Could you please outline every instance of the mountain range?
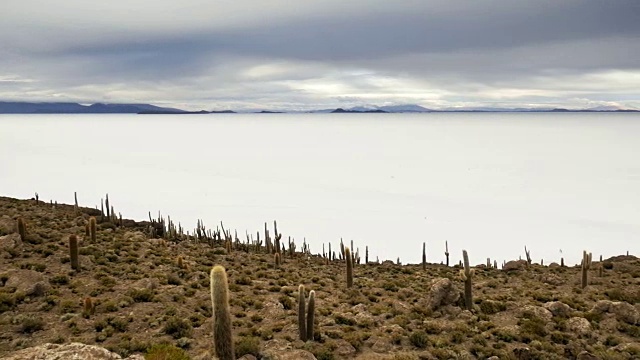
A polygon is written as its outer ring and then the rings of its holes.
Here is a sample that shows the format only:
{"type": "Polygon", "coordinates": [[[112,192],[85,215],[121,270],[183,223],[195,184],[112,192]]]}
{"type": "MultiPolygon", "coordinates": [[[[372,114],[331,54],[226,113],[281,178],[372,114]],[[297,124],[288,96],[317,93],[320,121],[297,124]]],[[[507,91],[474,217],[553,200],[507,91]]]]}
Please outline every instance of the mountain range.
{"type": "MultiPolygon", "coordinates": [[[[0,102],[0,114],[134,114],[200,114],[223,113],[237,113],[233,110],[211,111],[190,111],[174,108],[163,107],[147,104],[112,104],[98,103],[87,105],[76,103],[60,102],[0,102]]],[[[238,112],[277,113],[282,112],[303,113],[418,113],[441,112],[596,112],[600,111],[611,112],[639,112],[635,109],[625,109],[613,106],[601,106],[585,109],[541,108],[512,108],[478,107],[435,109],[430,109],[413,104],[405,105],[379,106],[359,106],[348,108],[326,109],[307,111],[270,111],[257,109],[253,111],[236,111],[238,112]]]]}

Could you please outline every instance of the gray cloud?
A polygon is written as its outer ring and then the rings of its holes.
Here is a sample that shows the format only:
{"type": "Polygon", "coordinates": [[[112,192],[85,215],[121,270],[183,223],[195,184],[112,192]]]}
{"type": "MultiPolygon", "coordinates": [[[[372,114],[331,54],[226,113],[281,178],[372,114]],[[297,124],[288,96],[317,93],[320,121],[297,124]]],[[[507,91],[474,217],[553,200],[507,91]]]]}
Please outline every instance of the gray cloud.
{"type": "Polygon", "coordinates": [[[73,0],[65,8],[37,0],[9,1],[0,18],[0,78],[0,98],[21,98],[124,101],[137,100],[206,108],[213,106],[306,108],[344,104],[413,102],[434,106],[489,103],[507,105],[542,104],[582,106],[585,102],[620,102],[628,106],[640,106],[640,91],[637,86],[640,72],[640,3],[629,1],[540,1],[523,3],[504,0],[477,2],[455,1],[352,1],[345,5],[337,1],[311,1],[293,8],[284,2],[208,2],[192,0],[179,3],[139,0],[92,5],[73,0]]]}

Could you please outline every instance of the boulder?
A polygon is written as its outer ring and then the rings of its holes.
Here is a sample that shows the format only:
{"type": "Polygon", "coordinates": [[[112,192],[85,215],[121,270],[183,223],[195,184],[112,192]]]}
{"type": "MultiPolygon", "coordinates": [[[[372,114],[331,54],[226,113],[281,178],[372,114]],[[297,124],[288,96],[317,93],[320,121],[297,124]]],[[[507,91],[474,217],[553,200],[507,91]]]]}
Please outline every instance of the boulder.
{"type": "Polygon", "coordinates": [[[22,240],[19,234],[15,233],[7,235],[3,236],[0,236],[0,250],[5,250],[3,249],[9,250],[20,247],[22,244],[22,240]]]}
{"type": "Polygon", "coordinates": [[[17,292],[21,292],[27,296],[43,296],[51,287],[42,274],[33,270],[19,270],[8,273],[9,278],[4,286],[15,288],[17,292]]]}
{"type": "Polygon", "coordinates": [[[503,266],[503,270],[506,271],[518,270],[525,269],[528,265],[528,264],[526,260],[514,260],[508,262],[503,266]]]}
{"type": "MultiPolygon", "coordinates": [[[[118,355],[98,346],[88,345],[79,343],[61,344],[63,345],[47,343],[42,345],[21,350],[9,355],[5,360],[95,360],[122,360],[123,358],[118,355]]],[[[124,360],[144,360],[143,355],[132,355],[124,360]]]]}
{"type": "Polygon", "coordinates": [[[460,297],[460,293],[455,287],[450,279],[443,278],[433,280],[428,297],[428,306],[431,310],[435,310],[442,306],[456,304],[460,297]]]}
{"type": "Polygon", "coordinates": [[[545,308],[540,306],[526,305],[520,311],[520,317],[524,317],[524,315],[528,313],[532,314],[536,317],[548,322],[552,319],[553,315],[550,311],[545,308]]]}
{"type": "Polygon", "coordinates": [[[581,336],[589,336],[592,332],[592,328],[590,323],[587,319],[580,317],[573,317],[568,319],[566,323],[567,328],[572,332],[581,336]]]}
{"type": "Polygon", "coordinates": [[[573,310],[571,307],[564,303],[559,301],[551,301],[553,302],[548,302],[543,305],[544,308],[551,312],[553,316],[565,317],[569,317],[573,310]]]}
{"type": "Polygon", "coordinates": [[[617,302],[606,300],[599,300],[590,311],[592,313],[610,313],[615,314],[616,318],[621,321],[631,324],[637,324],[640,320],[640,315],[637,309],[632,305],[626,302],[617,302]]]}

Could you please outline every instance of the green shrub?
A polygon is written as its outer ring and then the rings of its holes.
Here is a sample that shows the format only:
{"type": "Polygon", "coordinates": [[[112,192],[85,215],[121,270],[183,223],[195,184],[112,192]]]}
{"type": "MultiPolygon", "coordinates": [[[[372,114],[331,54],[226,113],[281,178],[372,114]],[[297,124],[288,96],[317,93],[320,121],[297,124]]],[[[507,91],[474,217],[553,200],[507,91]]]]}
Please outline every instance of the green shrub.
{"type": "Polygon", "coordinates": [[[191,323],[187,320],[182,319],[177,317],[172,317],[167,320],[164,328],[164,332],[169,335],[176,339],[184,337],[190,337],[192,333],[192,327],[191,323]]]}
{"type": "Polygon", "coordinates": [[[136,302],[152,302],[154,299],[154,291],[150,289],[132,289],[126,294],[129,296],[136,302]]]}
{"type": "Polygon", "coordinates": [[[23,333],[32,333],[36,331],[42,330],[44,327],[44,322],[42,318],[30,317],[25,317],[22,321],[21,325],[20,330],[23,333]]]}
{"type": "Polygon", "coordinates": [[[172,345],[166,344],[156,344],[151,347],[144,356],[146,360],[190,360],[190,358],[185,351],[172,345]]]}
{"type": "Polygon", "coordinates": [[[240,358],[244,355],[249,354],[258,357],[259,353],[259,347],[260,343],[258,338],[251,336],[247,337],[243,337],[236,341],[235,346],[235,352],[236,358],[240,358]]]}
{"type": "Polygon", "coordinates": [[[409,337],[411,344],[418,348],[422,349],[426,347],[428,344],[428,337],[425,331],[416,331],[411,333],[409,337]]]}

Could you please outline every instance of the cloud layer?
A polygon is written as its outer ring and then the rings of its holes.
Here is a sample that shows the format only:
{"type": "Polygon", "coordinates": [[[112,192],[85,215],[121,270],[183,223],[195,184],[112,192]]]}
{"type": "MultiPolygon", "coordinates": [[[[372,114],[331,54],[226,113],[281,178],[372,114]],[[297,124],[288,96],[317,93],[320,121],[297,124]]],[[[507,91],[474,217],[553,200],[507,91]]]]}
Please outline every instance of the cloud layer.
{"type": "Polygon", "coordinates": [[[376,105],[415,103],[434,108],[465,106],[540,107],[586,107],[608,105],[640,109],[640,3],[632,0],[610,1],[544,0],[526,3],[501,0],[470,2],[457,0],[388,2],[375,0],[286,2],[282,1],[166,1],[134,0],[99,3],[76,0],[66,0],[62,6],[46,0],[5,0],[0,15],[0,100],[144,102],[195,109],[219,109],[226,108],[305,109],[370,104],[376,105]]]}

